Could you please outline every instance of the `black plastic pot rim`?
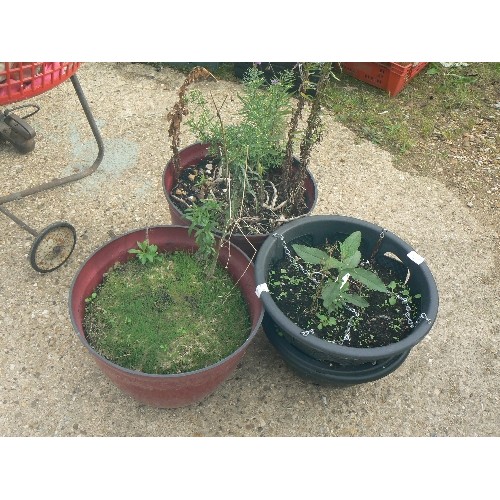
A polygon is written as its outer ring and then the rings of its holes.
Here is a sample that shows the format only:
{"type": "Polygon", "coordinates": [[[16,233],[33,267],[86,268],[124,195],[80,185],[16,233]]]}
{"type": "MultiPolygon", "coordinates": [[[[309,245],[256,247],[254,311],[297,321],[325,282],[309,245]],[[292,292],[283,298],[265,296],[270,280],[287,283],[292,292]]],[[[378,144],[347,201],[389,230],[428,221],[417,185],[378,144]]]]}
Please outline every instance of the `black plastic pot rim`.
{"type": "MultiPolygon", "coordinates": [[[[174,225],[155,225],[132,230],[117,236],[109,240],[92,252],[88,258],[83,262],[74,276],[71,283],[68,303],[71,321],[74,331],[76,332],[82,343],[90,353],[104,363],[112,367],[121,371],[135,376],[140,375],[146,378],[160,378],[164,379],[173,378],[180,378],[208,371],[225,363],[228,359],[233,357],[245,349],[255,336],[261,325],[264,313],[264,310],[262,310],[256,326],[252,330],[243,344],[229,355],[215,363],[200,369],[187,372],[172,374],[153,374],[127,368],[117,364],[104,357],[90,345],[84,334],[79,331],[74,316],[72,305],[73,290],[76,282],[81,272],[91,258],[105,247],[113,242],[133,233],[154,229],[169,228],[183,229],[187,232],[188,228],[184,226],[174,225]]],[[[247,255],[232,243],[228,242],[231,247],[231,251],[239,251],[251,265],[251,262],[247,255]]]]}
{"type": "MultiPolygon", "coordinates": [[[[185,218],[184,214],[174,203],[170,194],[166,188],[164,180],[168,168],[170,164],[173,164],[173,158],[168,161],[164,169],[162,179],[163,191],[165,196],[171,205],[173,209],[178,215],[180,217],[185,218]]],[[[318,190],[316,181],[309,168],[307,166],[305,170],[310,179],[314,187],[314,194],[312,204],[310,209],[308,213],[303,215],[303,217],[308,216],[311,214],[315,207],[317,202],[317,194],[318,190]]],[[[196,142],[182,149],[179,154],[191,147],[197,145],[204,146],[208,146],[210,145],[200,142],[196,142]]],[[[241,233],[234,232],[233,235],[244,238],[245,237],[258,236],[262,236],[257,234],[245,235],[241,233]]],[[[222,233],[217,230],[213,233],[220,237],[222,233]]]]}
{"type": "MultiPolygon", "coordinates": [[[[280,328],[284,330],[299,344],[306,345],[311,349],[330,353],[333,357],[371,361],[392,357],[410,349],[420,342],[430,330],[436,319],[437,315],[439,298],[435,281],[426,263],[422,262],[418,265],[408,257],[409,252],[414,252],[413,248],[393,233],[387,231],[384,236],[400,247],[404,253],[405,263],[410,268],[410,273],[415,272],[422,273],[430,288],[430,308],[424,312],[430,321],[421,320],[407,337],[396,343],[378,347],[350,347],[328,342],[313,335],[303,335],[303,330],[289,319],[276,304],[268,291],[264,291],[260,295],[266,312],[280,328]]],[[[288,222],[276,230],[273,234],[280,234],[287,241],[286,234],[300,226],[305,228],[314,224],[332,224],[339,223],[353,225],[352,230],[363,230],[363,228],[382,233],[383,228],[363,220],[345,216],[327,215],[311,215],[311,216],[288,222]]],[[[261,287],[266,290],[266,282],[268,270],[265,262],[275,245],[282,244],[280,240],[271,234],[259,249],[255,263],[255,268],[257,288],[261,287]]],[[[308,234],[306,228],[303,234],[308,234]]]]}

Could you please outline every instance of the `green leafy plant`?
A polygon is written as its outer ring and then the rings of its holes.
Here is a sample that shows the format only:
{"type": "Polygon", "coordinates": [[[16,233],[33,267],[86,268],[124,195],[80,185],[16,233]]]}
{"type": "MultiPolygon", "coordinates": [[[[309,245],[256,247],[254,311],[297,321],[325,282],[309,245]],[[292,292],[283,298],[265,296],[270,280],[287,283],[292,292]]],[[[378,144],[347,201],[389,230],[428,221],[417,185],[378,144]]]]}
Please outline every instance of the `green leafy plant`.
{"type": "Polygon", "coordinates": [[[157,245],[149,244],[149,240],[145,240],[142,242],[137,242],[138,248],[128,250],[128,253],[135,254],[140,262],[144,265],[148,263],[152,263],[162,260],[162,256],[158,253],[158,249],[157,245]]]}
{"type": "MultiPolygon", "coordinates": [[[[296,77],[291,70],[280,71],[269,84],[264,77],[264,72],[255,67],[249,69],[244,78],[242,91],[238,96],[240,105],[236,115],[227,120],[223,115],[226,99],[218,103],[212,95],[207,96],[199,88],[187,92],[188,85],[211,74],[203,68],[194,68],[187,77],[179,92],[179,100],[169,114],[170,124],[169,135],[172,139],[173,162],[177,179],[180,173],[179,147],[181,121],[185,116],[187,125],[198,141],[210,144],[210,155],[214,158],[213,189],[209,196],[219,202],[220,210],[209,212],[214,218],[216,230],[252,234],[262,233],[262,227],[266,227],[266,232],[289,219],[302,214],[305,208],[303,185],[312,149],[321,139],[321,112],[326,86],[331,74],[331,63],[296,63],[301,82],[296,101],[292,92],[296,77]],[[298,166],[293,160],[293,150],[300,149],[300,161],[298,166]],[[302,116],[307,109],[304,127],[299,127],[302,116]]],[[[193,200],[193,204],[202,205],[201,200],[193,200]]]]}
{"type": "Polygon", "coordinates": [[[309,264],[320,265],[323,275],[321,290],[321,296],[324,307],[329,314],[333,314],[348,303],[365,309],[369,304],[365,297],[360,294],[364,287],[370,290],[387,293],[387,288],[381,279],[373,272],[360,266],[361,260],[361,253],[359,249],[361,242],[361,231],[355,231],[342,242],[338,242],[337,259],[332,254],[318,248],[296,244],[292,246],[297,255],[309,264]]]}
{"type": "Polygon", "coordinates": [[[87,301],[84,319],[84,328],[90,344],[108,359],[126,368],[147,373],[179,373],[200,369],[223,359],[244,343],[248,335],[251,323],[243,296],[223,266],[217,267],[212,281],[204,278],[203,263],[185,250],[162,254],[164,258],[144,265],[137,258],[115,265],[91,295],[92,301],[87,301]],[[220,314],[220,297],[225,297],[225,312],[220,314]]]}
{"type": "Polygon", "coordinates": [[[215,155],[221,155],[230,168],[248,163],[251,169],[261,175],[268,169],[280,165],[284,157],[284,144],[288,127],[287,118],[291,113],[291,88],[293,84],[293,74],[289,71],[282,72],[272,84],[267,85],[261,71],[252,67],[245,76],[242,94],[238,96],[242,106],[238,112],[239,122],[228,124],[221,123],[219,107],[213,102],[210,104],[199,89],[192,90],[186,97],[187,104],[194,108],[186,123],[200,141],[211,144],[211,152],[215,155]]]}
{"type": "Polygon", "coordinates": [[[188,229],[188,233],[190,236],[194,230],[195,234],[195,240],[199,248],[197,252],[200,257],[207,260],[216,255],[217,251],[215,243],[215,232],[218,218],[221,208],[218,202],[211,198],[201,200],[200,204],[194,205],[186,210],[185,216],[191,223],[188,229]]]}

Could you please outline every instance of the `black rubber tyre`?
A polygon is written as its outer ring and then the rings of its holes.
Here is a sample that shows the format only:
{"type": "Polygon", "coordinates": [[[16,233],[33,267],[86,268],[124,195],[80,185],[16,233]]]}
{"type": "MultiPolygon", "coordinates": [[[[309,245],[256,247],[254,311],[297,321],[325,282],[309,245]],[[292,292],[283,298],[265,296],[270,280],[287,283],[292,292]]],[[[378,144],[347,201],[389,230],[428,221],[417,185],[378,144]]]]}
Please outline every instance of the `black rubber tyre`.
{"type": "Polygon", "coordinates": [[[68,259],[72,253],[76,243],[76,232],[73,226],[66,222],[58,222],[48,226],[39,233],[32,245],[29,257],[31,266],[38,272],[44,273],[53,271],[63,265],[68,259]]]}
{"type": "Polygon", "coordinates": [[[26,154],[34,150],[35,146],[35,139],[32,138],[25,141],[21,144],[14,144],[18,152],[22,154],[26,154]]]}

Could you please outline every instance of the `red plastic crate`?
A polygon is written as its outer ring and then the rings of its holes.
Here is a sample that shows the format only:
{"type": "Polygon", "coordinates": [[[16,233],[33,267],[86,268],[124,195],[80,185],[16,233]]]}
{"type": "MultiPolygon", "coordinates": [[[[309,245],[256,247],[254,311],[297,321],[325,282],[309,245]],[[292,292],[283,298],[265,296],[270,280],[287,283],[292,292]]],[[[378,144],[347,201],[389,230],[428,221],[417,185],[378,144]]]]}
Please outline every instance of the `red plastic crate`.
{"type": "Polygon", "coordinates": [[[381,89],[388,91],[391,97],[397,95],[406,85],[415,76],[428,64],[427,62],[411,63],[401,63],[387,62],[383,63],[373,62],[344,62],[340,64],[343,72],[359,80],[381,89]]]}
{"type": "Polygon", "coordinates": [[[0,64],[0,105],[4,105],[33,97],[47,91],[71,77],[78,69],[81,63],[69,62],[52,62],[48,63],[44,62],[14,63],[6,62],[0,64]]]}

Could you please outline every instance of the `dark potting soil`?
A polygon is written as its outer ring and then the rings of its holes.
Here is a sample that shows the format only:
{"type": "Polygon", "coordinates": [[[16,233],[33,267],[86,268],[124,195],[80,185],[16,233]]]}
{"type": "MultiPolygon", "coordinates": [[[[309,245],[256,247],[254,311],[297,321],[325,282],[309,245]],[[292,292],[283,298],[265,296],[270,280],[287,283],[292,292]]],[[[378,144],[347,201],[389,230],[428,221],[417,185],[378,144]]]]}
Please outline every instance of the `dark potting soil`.
{"type": "MultiPolygon", "coordinates": [[[[414,325],[420,312],[420,296],[412,296],[408,287],[401,278],[401,273],[376,261],[362,266],[378,275],[386,285],[393,281],[397,282],[394,292],[407,301],[409,311],[401,299],[397,299],[394,305],[389,304],[389,294],[370,290],[358,283],[350,281],[351,291],[363,296],[370,305],[365,308],[350,306],[352,311],[345,307],[330,315],[322,305],[321,288],[287,257],[275,263],[270,270],[268,280],[269,291],[273,299],[284,314],[304,331],[313,331],[316,336],[337,344],[352,347],[378,347],[395,343],[408,336],[413,328],[405,315],[409,312],[411,319],[414,325]],[[329,316],[334,316],[336,324],[332,325],[325,324],[329,316]],[[323,315],[324,321],[320,319],[318,315],[323,315]],[[354,315],[356,310],[360,316],[354,315]]],[[[319,272],[320,266],[306,264],[296,256],[294,257],[308,273],[319,272]]],[[[319,274],[313,275],[318,280],[319,274]]]]}
{"type": "MultiPolygon", "coordinates": [[[[207,157],[198,163],[184,168],[181,172],[177,181],[170,193],[172,201],[182,214],[187,208],[197,204],[201,204],[201,201],[209,196],[211,191],[217,200],[225,200],[228,187],[226,182],[214,182],[214,175],[218,163],[218,159],[207,157]]],[[[251,197],[247,196],[242,208],[237,232],[247,235],[252,234],[268,234],[285,221],[276,221],[282,214],[285,219],[298,217],[305,214],[309,211],[306,204],[305,199],[299,212],[287,210],[286,215],[282,209],[271,210],[261,206],[257,208],[251,197]]],[[[267,179],[275,185],[277,192],[277,198],[273,201],[276,208],[287,200],[286,190],[282,188],[281,171],[268,172],[267,179]]],[[[270,202],[275,194],[270,183],[266,182],[264,188],[270,202]]]]}

